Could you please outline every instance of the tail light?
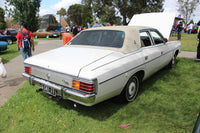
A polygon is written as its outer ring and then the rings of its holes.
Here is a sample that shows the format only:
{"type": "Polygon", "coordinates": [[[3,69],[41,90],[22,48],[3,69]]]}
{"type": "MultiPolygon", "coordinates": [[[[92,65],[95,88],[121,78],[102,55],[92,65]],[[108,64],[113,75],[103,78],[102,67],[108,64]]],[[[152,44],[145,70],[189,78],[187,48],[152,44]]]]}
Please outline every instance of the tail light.
{"type": "Polygon", "coordinates": [[[74,80],[73,81],[72,87],[75,89],[83,91],[89,93],[93,93],[94,91],[94,84],[92,83],[85,83],[80,81],[74,80]]]}
{"type": "Polygon", "coordinates": [[[30,74],[31,74],[31,68],[29,67],[25,67],[25,73],[30,74]]]}

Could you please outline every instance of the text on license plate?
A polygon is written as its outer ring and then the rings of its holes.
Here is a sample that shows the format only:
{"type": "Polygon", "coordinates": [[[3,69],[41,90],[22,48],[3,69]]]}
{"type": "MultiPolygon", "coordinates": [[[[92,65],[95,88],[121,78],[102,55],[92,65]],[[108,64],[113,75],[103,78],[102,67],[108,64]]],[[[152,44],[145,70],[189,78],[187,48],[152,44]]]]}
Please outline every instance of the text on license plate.
{"type": "Polygon", "coordinates": [[[47,86],[43,85],[42,86],[43,91],[53,96],[56,96],[56,90],[47,86]]]}

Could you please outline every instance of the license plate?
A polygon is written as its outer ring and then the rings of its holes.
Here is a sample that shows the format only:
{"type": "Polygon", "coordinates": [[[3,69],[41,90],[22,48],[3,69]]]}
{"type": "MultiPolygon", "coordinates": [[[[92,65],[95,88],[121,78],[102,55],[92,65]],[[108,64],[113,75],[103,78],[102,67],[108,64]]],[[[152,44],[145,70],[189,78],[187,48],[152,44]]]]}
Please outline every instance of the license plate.
{"type": "Polygon", "coordinates": [[[43,91],[53,96],[56,96],[56,90],[47,86],[43,85],[42,86],[43,91]]]}

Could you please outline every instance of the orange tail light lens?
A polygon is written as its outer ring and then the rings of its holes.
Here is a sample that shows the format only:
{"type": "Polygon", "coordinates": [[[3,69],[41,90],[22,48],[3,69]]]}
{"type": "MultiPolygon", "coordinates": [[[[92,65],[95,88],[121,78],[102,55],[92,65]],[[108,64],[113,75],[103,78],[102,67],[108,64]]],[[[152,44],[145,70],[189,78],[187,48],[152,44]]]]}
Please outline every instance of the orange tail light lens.
{"type": "Polygon", "coordinates": [[[72,87],[75,89],[79,90],[80,88],[80,81],[74,80],[73,79],[73,83],[72,87]]]}
{"type": "Polygon", "coordinates": [[[73,80],[73,85],[71,86],[75,89],[83,91],[89,93],[93,93],[94,91],[94,84],[91,84],[82,82],[75,80],[73,80]]]}

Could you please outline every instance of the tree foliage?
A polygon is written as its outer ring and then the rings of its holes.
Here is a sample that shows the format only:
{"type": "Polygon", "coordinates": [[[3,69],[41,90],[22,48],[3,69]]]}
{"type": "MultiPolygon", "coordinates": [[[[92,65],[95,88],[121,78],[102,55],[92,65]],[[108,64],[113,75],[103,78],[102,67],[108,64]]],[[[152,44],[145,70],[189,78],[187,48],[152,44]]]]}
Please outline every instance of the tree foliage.
{"type": "Polygon", "coordinates": [[[36,31],[39,27],[39,9],[41,0],[6,0],[5,6],[6,8],[6,10],[16,23],[21,24],[23,22],[25,22],[27,25],[27,29],[31,31],[36,31]]]}
{"type": "Polygon", "coordinates": [[[198,5],[199,5],[199,1],[197,0],[178,0],[178,4],[179,6],[178,11],[182,14],[185,19],[186,24],[191,20],[189,19],[193,16],[191,15],[195,15],[193,13],[198,5]]]}
{"type": "Polygon", "coordinates": [[[73,24],[78,25],[82,25],[86,26],[86,23],[89,22],[89,23],[92,22],[92,11],[88,9],[88,7],[84,5],[78,4],[73,4],[75,5],[71,5],[68,10],[67,13],[68,20],[70,20],[73,24]]]}
{"type": "Polygon", "coordinates": [[[119,17],[120,15],[122,16],[123,24],[127,25],[125,24],[129,23],[127,21],[131,19],[134,14],[136,14],[146,12],[158,12],[162,11],[163,3],[164,0],[82,0],[82,4],[90,6],[92,9],[94,15],[95,13],[97,17],[101,19],[102,19],[103,16],[103,19],[107,17],[110,20],[119,20],[119,17]],[[114,12],[112,13],[116,15],[114,16],[109,12],[114,12]],[[108,10],[108,6],[110,9],[110,10],[108,10]],[[111,9],[112,8],[112,11],[111,9]]]}
{"type": "Polygon", "coordinates": [[[61,16],[62,17],[66,16],[67,14],[66,10],[63,8],[62,7],[59,11],[58,10],[56,14],[61,16]]]}
{"type": "Polygon", "coordinates": [[[86,6],[82,6],[82,10],[81,15],[82,21],[81,19],[82,24],[80,25],[87,26],[87,22],[91,23],[93,20],[92,14],[92,10],[86,6]]]}
{"type": "Polygon", "coordinates": [[[0,7],[0,29],[5,29],[6,27],[6,22],[4,21],[4,17],[5,13],[3,9],[0,7]]]}
{"type": "Polygon", "coordinates": [[[108,22],[113,25],[114,24],[120,24],[121,18],[118,16],[116,16],[115,11],[115,9],[114,8],[107,5],[105,5],[104,9],[103,7],[104,13],[105,14],[102,14],[100,18],[101,18],[100,21],[101,23],[106,22],[108,22]]]}

